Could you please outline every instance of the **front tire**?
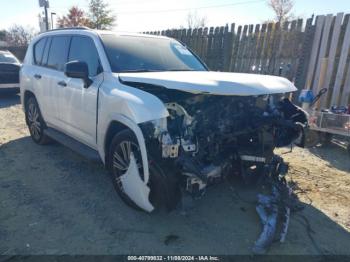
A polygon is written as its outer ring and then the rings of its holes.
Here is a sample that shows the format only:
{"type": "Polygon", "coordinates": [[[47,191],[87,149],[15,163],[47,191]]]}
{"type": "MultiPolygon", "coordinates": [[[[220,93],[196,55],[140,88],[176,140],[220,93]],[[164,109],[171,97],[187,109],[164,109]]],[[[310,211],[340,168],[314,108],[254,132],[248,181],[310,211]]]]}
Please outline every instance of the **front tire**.
{"type": "Polygon", "coordinates": [[[51,139],[47,136],[45,134],[44,130],[46,126],[46,125],[43,119],[37,102],[35,98],[34,97],[30,97],[26,102],[25,107],[25,114],[27,126],[28,126],[31,137],[35,143],[42,145],[47,144],[51,142],[51,139]]]}
{"type": "MultiPolygon", "coordinates": [[[[143,210],[135,204],[123,190],[123,186],[121,182],[120,177],[125,174],[128,169],[130,161],[130,154],[133,153],[138,167],[141,178],[143,180],[143,171],[141,151],[136,137],[132,131],[128,129],[116,134],[112,140],[110,147],[108,158],[108,167],[114,187],[121,199],[129,206],[137,210],[143,210]]],[[[148,154],[149,162],[149,176],[150,174],[148,185],[150,189],[149,200],[156,212],[157,211],[164,207],[168,210],[172,209],[176,206],[179,199],[180,188],[176,180],[165,173],[156,162],[152,160],[152,156],[148,154]]]]}

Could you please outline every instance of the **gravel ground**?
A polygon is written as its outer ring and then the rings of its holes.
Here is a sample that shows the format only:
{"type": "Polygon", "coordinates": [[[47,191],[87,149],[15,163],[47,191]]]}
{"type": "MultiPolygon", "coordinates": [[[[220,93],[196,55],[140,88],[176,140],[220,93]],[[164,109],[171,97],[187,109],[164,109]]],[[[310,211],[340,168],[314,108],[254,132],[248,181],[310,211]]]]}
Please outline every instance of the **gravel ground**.
{"type": "MultiPolygon", "coordinates": [[[[255,211],[255,202],[256,189],[239,184],[221,184],[211,188],[202,199],[195,201],[194,207],[186,215],[179,212],[149,214],[135,211],[124,205],[115,192],[107,174],[102,165],[90,163],[61,145],[38,146],[32,142],[24,122],[24,116],[17,96],[6,97],[1,96],[0,104],[0,255],[23,254],[223,254],[251,254],[251,249],[261,230],[260,222],[255,211]]],[[[292,153],[283,155],[291,166],[289,177],[294,183],[296,191],[302,202],[303,210],[292,214],[289,232],[285,244],[274,243],[268,254],[350,254],[350,159],[344,148],[333,145],[326,148],[296,149],[292,153]]],[[[280,149],[278,153],[284,153],[285,149],[280,149]]]]}

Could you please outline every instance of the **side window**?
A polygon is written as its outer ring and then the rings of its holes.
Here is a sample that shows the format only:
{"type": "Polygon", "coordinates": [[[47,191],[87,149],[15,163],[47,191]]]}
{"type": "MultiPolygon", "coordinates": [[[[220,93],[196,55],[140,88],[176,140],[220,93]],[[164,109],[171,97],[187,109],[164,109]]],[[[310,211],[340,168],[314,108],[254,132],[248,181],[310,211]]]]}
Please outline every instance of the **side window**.
{"type": "Polygon", "coordinates": [[[45,46],[44,53],[43,51],[43,56],[41,64],[43,66],[47,66],[47,63],[49,51],[51,45],[52,39],[52,37],[49,37],[45,46]]]}
{"type": "Polygon", "coordinates": [[[45,45],[47,41],[47,38],[43,38],[36,43],[34,47],[34,64],[39,65],[41,65],[44,51],[45,45]]]}
{"type": "Polygon", "coordinates": [[[82,61],[87,63],[89,70],[89,76],[95,76],[101,72],[102,71],[98,54],[96,47],[92,39],[88,37],[77,36],[73,36],[72,39],[70,48],[69,59],[67,60],[72,61],[77,60],[82,61]]]}
{"type": "Polygon", "coordinates": [[[54,36],[52,40],[49,52],[48,60],[47,65],[50,68],[57,69],[55,70],[63,71],[65,63],[67,62],[68,53],[70,40],[71,36],[54,36]]]}

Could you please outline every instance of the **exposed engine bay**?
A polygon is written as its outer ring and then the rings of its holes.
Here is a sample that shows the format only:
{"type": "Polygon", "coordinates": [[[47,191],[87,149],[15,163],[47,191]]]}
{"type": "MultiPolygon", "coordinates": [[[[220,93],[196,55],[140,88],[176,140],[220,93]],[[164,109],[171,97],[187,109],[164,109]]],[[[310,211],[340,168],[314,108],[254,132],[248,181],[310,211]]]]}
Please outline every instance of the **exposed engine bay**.
{"type": "Polygon", "coordinates": [[[288,172],[288,165],[284,163],[282,158],[274,154],[273,150],[277,147],[282,147],[294,144],[303,147],[303,130],[307,122],[307,115],[303,110],[291,103],[289,99],[283,98],[279,95],[270,95],[254,97],[224,96],[194,94],[192,95],[177,96],[174,102],[169,96],[161,97],[170,115],[168,118],[140,124],[145,135],[147,145],[157,162],[163,162],[165,167],[170,166],[165,172],[176,173],[183,190],[190,194],[194,198],[201,197],[209,185],[219,182],[230,176],[239,175],[246,181],[259,180],[269,185],[269,195],[258,195],[257,211],[264,227],[262,232],[254,247],[254,252],[263,254],[274,239],[278,221],[281,225],[280,239],[283,243],[288,227],[290,209],[285,204],[291,193],[283,176],[288,172]]]}
{"type": "Polygon", "coordinates": [[[187,178],[186,185],[186,190],[195,196],[203,194],[206,185],[234,171],[247,173],[251,166],[258,168],[271,162],[274,157],[273,150],[277,147],[282,147],[294,143],[303,147],[303,129],[307,121],[306,114],[287,99],[283,99],[276,102],[274,96],[257,97],[217,96],[195,95],[182,101],[165,103],[171,117],[144,124],[143,128],[147,128],[149,142],[158,143],[162,159],[172,159],[181,170],[182,175],[187,178]]]}

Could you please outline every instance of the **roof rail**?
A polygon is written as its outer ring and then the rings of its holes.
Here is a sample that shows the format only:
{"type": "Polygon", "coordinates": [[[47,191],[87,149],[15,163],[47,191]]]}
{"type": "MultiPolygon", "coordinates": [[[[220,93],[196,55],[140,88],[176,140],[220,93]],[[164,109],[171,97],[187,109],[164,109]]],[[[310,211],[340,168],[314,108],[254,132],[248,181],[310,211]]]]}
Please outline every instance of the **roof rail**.
{"type": "Polygon", "coordinates": [[[83,26],[79,27],[73,27],[59,28],[46,31],[47,32],[55,31],[68,30],[91,30],[91,28],[83,26]]]}

